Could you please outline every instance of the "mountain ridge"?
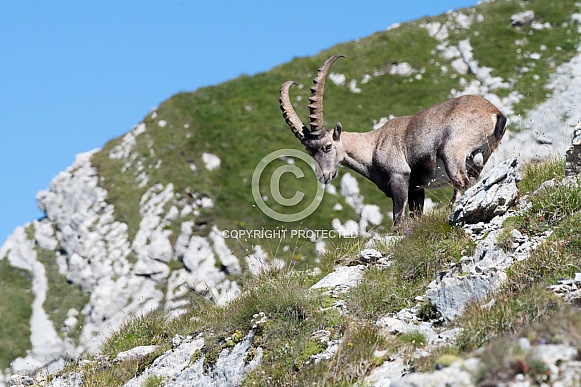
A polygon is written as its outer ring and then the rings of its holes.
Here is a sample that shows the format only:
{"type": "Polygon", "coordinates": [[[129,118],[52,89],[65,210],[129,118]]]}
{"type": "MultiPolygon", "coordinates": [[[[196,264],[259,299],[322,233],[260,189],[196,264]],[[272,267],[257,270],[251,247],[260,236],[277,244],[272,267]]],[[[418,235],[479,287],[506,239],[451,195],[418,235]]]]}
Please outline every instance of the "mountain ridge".
{"type": "MultiPolygon", "coordinates": [[[[187,288],[225,302],[240,292],[240,284],[254,265],[286,265],[301,268],[313,266],[316,250],[340,241],[302,240],[226,240],[223,230],[276,229],[278,223],[261,215],[253,202],[249,187],[254,167],[263,155],[282,148],[299,149],[299,145],[286,128],[277,106],[279,85],[291,78],[305,86],[329,52],[343,52],[348,56],[328,86],[325,117],[331,122],[339,118],[347,129],[366,130],[391,115],[405,115],[450,96],[467,91],[497,96],[493,100],[507,109],[522,134],[538,128],[524,121],[525,112],[549,99],[543,89],[562,66],[569,63],[577,70],[578,12],[560,12],[540,2],[496,1],[434,17],[413,21],[357,41],[340,44],[313,57],[297,59],[254,77],[244,76],[216,86],[178,94],[161,104],[125,135],[106,144],[102,149],[80,155],[72,166],[55,178],[48,189],[39,194],[38,202],[47,217],[18,229],[0,249],[0,257],[18,268],[17,257],[46,257],[57,265],[51,270],[69,285],[54,293],[58,280],[47,281],[46,300],[42,300],[42,291],[34,291],[39,316],[54,329],[55,353],[47,355],[39,349],[46,345],[35,344],[19,351],[18,369],[31,369],[42,365],[31,360],[36,356],[62,365],[63,354],[98,348],[98,342],[118,328],[128,313],[162,308],[177,312],[189,297],[187,288]],[[512,26],[509,17],[530,9],[534,15],[530,25],[512,26]],[[66,310],[59,310],[60,297],[70,296],[66,310]],[[54,306],[42,315],[43,304],[54,306]],[[381,98],[390,109],[385,112],[381,98]]],[[[290,229],[344,229],[349,225],[360,231],[389,231],[388,201],[368,183],[344,170],[323,200],[320,207],[306,223],[289,223],[290,229]],[[371,222],[361,214],[378,211],[382,220],[371,222]]],[[[536,141],[554,143],[533,145],[534,153],[548,144],[552,151],[567,142],[565,134],[547,130],[552,137],[547,139],[540,130],[536,141]]],[[[295,103],[300,116],[305,113],[308,87],[299,87],[295,103]]],[[[576,119],[575,112],[557,115],[556,123],[567,130],[576,119]]],[[[571,86],[562,80],[553,89],[561,94],[571,86]]],[[[580,11],[576,3],[569,1],[562,8],[580,11]]],[[[45,275],[30,273],[32,284],[45,275]]],[[[512,128],[505,143],[519,133],[512,128]]],[[[316,187],[305,187],[307,194],[313,194],[316,187]]],[[[440,193],[430,199],[446,201],[440,193]]]]}

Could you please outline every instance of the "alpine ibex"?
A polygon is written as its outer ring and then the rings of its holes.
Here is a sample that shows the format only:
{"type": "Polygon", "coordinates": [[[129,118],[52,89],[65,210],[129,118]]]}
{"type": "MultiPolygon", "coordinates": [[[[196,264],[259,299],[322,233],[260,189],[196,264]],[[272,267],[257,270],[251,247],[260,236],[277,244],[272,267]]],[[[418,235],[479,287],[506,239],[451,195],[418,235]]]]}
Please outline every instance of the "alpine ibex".
{"type": "Polygon", "coordinates": [[[289,90],[294,81],[285,82],[280,91],[280,106],[285,120],[296,137],[300,139],[309,154],[315,159],[317,180],[326,184],[337,175],[338,165],[343,165],[359,173],[376,184],[380,190],[393,200],[394,223],[399,224],[403,218],[407,199],[411,214],[422,214],[425,196],[424,188],[440,188],[451,183],[454,188],[452,203],[459,199],[460,193],[471,185],[478,177],[489,157],[503,136],[507,120],[504,114],[490,102],[479,96],[466,95],[434,105],[411,116],[394,118],[378,129],[366,133],[342,132],[342,125],[338,122],[334,129],[325,129],[323,114],[323,99],[326,80],[332,64],[345,55],[335,55],[328,59],[319,70],[312,87],[309,107],[310,131],[302,122],[290,102],[289,90]]]}

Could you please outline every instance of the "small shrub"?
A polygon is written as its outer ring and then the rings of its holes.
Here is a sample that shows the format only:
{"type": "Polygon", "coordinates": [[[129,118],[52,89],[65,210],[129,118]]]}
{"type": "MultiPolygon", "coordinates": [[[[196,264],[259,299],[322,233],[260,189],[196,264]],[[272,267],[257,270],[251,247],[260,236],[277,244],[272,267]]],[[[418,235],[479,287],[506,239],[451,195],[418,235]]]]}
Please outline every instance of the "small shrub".
{"type": "Polygon", "coordinates": [[[426,336],[422,333],[418,331],[412,331],[410,332],[402,333],[398,338],[401,343],[407,346],[409,346],[415,349],[416,348],[425,346],[427,344],[427,340],[426,336]]]}
{"type": "Polygon", "coordinates": [[[146,387],[162,387],[164,384],[164,379],[162,376],[156,375],[151,375],[144,381],[143,386],[146,387]]]}
{"type": "Polygon", "coordinates": [[[316,339],[309,339],[306,344],[304,350],[301,352],[296,361],[296,366],[300,368],[303,365],[314,355],[318,354],[324,351],[326,347],[320,340],[316,339]]]}
{"type": "Polygon", "coordinates": [[[426,301],[421,303],[420,308],[418,312],[418,318],[424,321],[427,321],[432,320],[438,318],[438,312],[435,306],[428,301],[426,301]]]}

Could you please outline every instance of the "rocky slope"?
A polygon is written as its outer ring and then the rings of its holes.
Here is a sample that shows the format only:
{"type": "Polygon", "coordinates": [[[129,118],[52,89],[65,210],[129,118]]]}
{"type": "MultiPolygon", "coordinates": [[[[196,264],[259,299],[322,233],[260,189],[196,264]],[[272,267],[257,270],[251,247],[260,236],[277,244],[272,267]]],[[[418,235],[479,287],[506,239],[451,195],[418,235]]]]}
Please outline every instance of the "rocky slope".
{"type": "MultiPolygon", "coordinates": [[[[413,349],[411,356],[416,359],[428,356],[459,341],[463,327],[454,324],[471,304],[480,303],[479,308],[488,308],[494,305],[496,295],[507,282],[507,274],[515,264],[529,260],[535,251],[552,234],[550,230],[529,237],[514,229],[510,232],[511,247],[507,248],[501,241],[507,220],[526,212],[531,205],[527,197],[520,197],[517,182],[521,180],[523,171],[515,156],[491,170],[477,185],[466,192],[450,216],[450,221],[463,229],[476,244],[473,254],[462,257],[459,265],[453,265],[428,285],[424,294],[416,297],[417,305],[372,320],[385,337],[417,333],[424,342],[413,349]],[[427,301],[434,309],[434,315],[427,318],[422,312],[422,304],[427,301]]],[[[465,358],[451,355],[443,355],[437,361],[441,368],[431,373],[412,372],[409,349],[390,357],[375,367],[360,381],[372,386],[462,386],[503,384],[509,386],[531,385],[542,381],[571,386],[581,382],[581,366],[577,345],[567,341],[566,336],[575,337],[579,332],[569,330],[557,344],[534,340],[532,334],[511,338],[512,349],[502,348],[500,363],[503,368],[492,373],[485,352],[477,352],[465,358]]],[[[268,323],[269,316],[263,312],[253,315],[251,329],[245,336],[240,330],[224,340],[233,342],[222,349],[209,368],[207,361],[209,356],[204,334],[172,337],[170,349],[157,356],[145,370],[126,382],[123,386],[141,386],[154,381],[174,386],[210,386],[239,385],[247,373],[257,368],[263,359],[264,349],[254,341],[268,323]]],[[[309,288],[321,292],[335,301],[329,309],[338,311],[348,322],[351,314],[345,302],[348,293],[365,281],[365,273],[375,267],[385,271],[394,263],[392,254],[386,253],[385,247],[398,242],[403,237],[386,235],[370,238],[351,266],[340,265],[309,288]]],[[[581,124],[576,130],[572,145],[567,153],[567,179],[546,181],[531,196],[539,195],[544,190],[566,187],[577,191],[581,189],[581,175],[573,172],[581,159],[581,124]]],[[[62,373],[48,382],[45,373],[38,374],[35,379],[24,375],[13,375],[10,380],[11,385],[34,384],[56,386],[84,385],[83,371],[62,373]]],[[[336,355],[345,338],[330,340],[331,331],[319,330],[311,335],[323,343],[318,352],[306,358],[307,364],[324,362],[336,355]]],[[[577,304],[580,298],[581,272],[573,278],[563,280],[547,288],[569,303],[577,304]]],[[[159,349],[159,344],[137,347],[118,353],[112,363],[142,359],[159,349]]],[[[387,349],[373,354],[378,358],[386,358],[387,349]]],[[[105,358],[91,362],[110,363],[105,358]]]]}
{"type": "MultiPolygon", "coordinates": [[[[273,249],[257,238],[247,242],[225,238],[224,230],[275,229],[278,225],[253,211],[249,183],[253,169],[268,150],[296,146],[279,115],[276,93],[243,94],[247,89],[276,90],[286,78],[309,78],[320,63],[320,58],[305,58],[268,73],[169,99],[124,136],[97,150],[77,156],[73,165],[53,179],[47,190],[38,193],[37,202],[46,217],[17,228],[0,249],[0,259],[28,282],[19,288],[9,288],[0,281],[0,289],[7,294],[30,293],[33,301],[17,314],[25,317],[5,322],[29,331],[30,339],[10,348],[0,360],[5,374],[30,373],[40,368],[51,371],[84,353],[97,353],[103,340],[134,315],[161,308],[169,314],[180,315],[192,293],[204,295],[222,306],[239,294],[247,273],[256,273],[268,266],[299,264],[305,255],[313,264],[316,250],[323,251],[327,241],[315,238],[298,241],[309,245],[310,251],[294,251],[297,240],[277,240],[273,249]],[[282,126],[268,143],[259,144],[266,152],[249,155],[247,140],[253,133],[268,130],[274,121],[282,126]],[[214,105],[221,100],[234,111],[219,115],[226,108],[214,105]],[[221,181],[235,182],[233,192],[228,191],[221,181]],[[235,138],[230,142],[220,137],[227,133],[235,138]],[[227,101],[233,90],[237,90],[233,103],[227,101]]],[[[344,123],[366,122],[370,128],[394,115],[408,114],[432,102],[467,92],[486,96],[510,116],[511,126],[490,167],[517,153],[521,162],[563,153],[570,143],[572,128],[581,118],[577,107],[581,78],[581,56],[577,51],[579,36],[579,5],[571,2],[561,16],[535,2],[498,1],[392,28],[385,32],[332,50],[345,50],[355,61],[354,67],[333,75],[329,87],[336,99],[326,105],[330,111],[355,104],[366,109],[346,110],[344,123]],[[495,68],[485,53],[487,40],[498,40],[488,23],[497,22],[504,27],[498,46],[514,60],[513,69],[495,68]],[[394,90],[421,102],[406,104],[386,102],[390,112],[376,106],[380,89],[394,90]],[[406,51],[395,44],[387,57],[377,55],[388,44],[412,37],[426,44],[406,51]],[[555,45],[552,36],[568,36],[555,45]]],[[[379,209],[376,190],[346,171],[336,185],[330,186],[321,207],[307,228],[315,229],[354,230],[362,234],[389,227],[389,211],[379,209]]],[[[502,277],[496,263],[466,268],[479,271],[481,285],[466,285],[453,278],[441,279],[446,286],[434,288],[426,296],[448,317],[459,313],[458,302],[447,296],[437,296],[446,289],[483,286],[490,291],[502,277]]],[[[201,345],[198,337],[187,337],[175,347],[187,346],[189,353],[201,345]]],[[[242,340],[232,352],[249,350],[242,340]]],[[[297,104],[307,98],[300,94],[297,104]]]]}

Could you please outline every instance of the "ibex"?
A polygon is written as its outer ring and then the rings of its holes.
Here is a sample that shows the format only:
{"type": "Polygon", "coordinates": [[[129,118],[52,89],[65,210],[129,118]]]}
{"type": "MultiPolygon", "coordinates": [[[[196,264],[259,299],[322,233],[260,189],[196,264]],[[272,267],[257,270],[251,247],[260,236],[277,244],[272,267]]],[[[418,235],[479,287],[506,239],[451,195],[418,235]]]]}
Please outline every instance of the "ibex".
{"type": "Polygon", "coordinates": [[[376,184],[393,202],[394,224],[399,224],[403,218],[407,200],[412,216],[422,214],[426,188],[440,188],[451,183],[454,188],[452,203],[458,200],[461,192],[470,186],[478,177],[488,159],[504,135],[507,118],[499,109],[481,96],[465,95],[434,105],[411,116],[394,118],[378,129],[363,133],[343,132],[340,122],[332,129],[326,129],[323,114],[323,99],[326,80],[332,64],[345,55],[335,55],[328,59],[319,70],[313,81],[309,107],[310,130],[305,126],[295,111],[289,97],[289,90],[294,81],[285,82],[280,91],[280,106],[285,120],[296,137],[300,139],[309,154],[315,159],[317,180],[326,184],[337,175],[338,165],[343,165],[359,173],[376,184]]]}

